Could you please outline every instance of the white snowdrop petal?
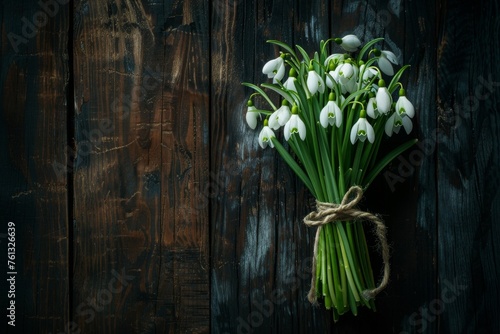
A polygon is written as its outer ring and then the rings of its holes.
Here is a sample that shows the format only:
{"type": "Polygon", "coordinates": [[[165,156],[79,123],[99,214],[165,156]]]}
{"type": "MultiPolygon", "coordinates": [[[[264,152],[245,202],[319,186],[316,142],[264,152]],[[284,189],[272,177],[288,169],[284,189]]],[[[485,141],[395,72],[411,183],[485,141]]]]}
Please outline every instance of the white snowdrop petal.
{"type": "Polygon", "coordinates": [[[381,56],[378,60],[378,65],[381,71],[387,75],[391,76],[394,75],[394,71],[393,68],[391,64],[385,57],[381,56]]]}
{"type": "Polygon", "coordinates": [[[396,57],[394,53],[390,51],[384,50],[385,51],[381,51],[384,56],[392,63],[396,65],[398,65],[397,57],[396,57]]]}
{"type": "Polygon", "coordinates": [[[413,125],[411,119],[409,117],[405,117],[402,119],[402,123],[405,130],[408,135],[412,130],[413,129],[413,125]]]}

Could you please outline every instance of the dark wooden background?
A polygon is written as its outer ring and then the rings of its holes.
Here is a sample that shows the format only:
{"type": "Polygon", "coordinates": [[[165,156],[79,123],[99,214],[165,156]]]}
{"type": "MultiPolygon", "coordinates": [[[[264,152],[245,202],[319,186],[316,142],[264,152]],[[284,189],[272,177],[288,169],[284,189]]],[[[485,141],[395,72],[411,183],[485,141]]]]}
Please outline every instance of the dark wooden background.
{"type": "MultiPolygon", "coordinates": [[[[15,0],[1,0],[0,160],[1,214],[1,268],[7,274],[7,222],[16,223],[16,328],[9,327],[4,315],[1,327],[21,333],[500,333],[499,308],[500,248],[500,174],[499,115],[500,69],[500,5],[496,0],[456,1],[360,1],[126,0],[15,0]],[[404,154],[384,172],[367,193],[362,206],[383,216],[388,226],[392,252],[392,284],[377,299],[378,312],[362,310],[357,317],[346,315],[335,325],[329,312],[311,306],[307,300],[313,231],[302,224],[302,218],[312,209],[310,196],[273,150],[258,148],[257,135],[244,122],[245,103],[250,91],[240,85],[242,81],[262,82],[262,64],[278,52],[264,40],[277,39],[313,50],[321,40],[354,32],[363,40],[384,36],[386,48],[394,51],[400,62],[412,65],[405,78],[408,94],[418,110],[413,134],[424,144],[404,154]]],[[[1,279],[2,310],[7,307],[6,274],[1,279]]],[[[381,262],[373,245],[373,261],[377,275],[381,262]]]]}

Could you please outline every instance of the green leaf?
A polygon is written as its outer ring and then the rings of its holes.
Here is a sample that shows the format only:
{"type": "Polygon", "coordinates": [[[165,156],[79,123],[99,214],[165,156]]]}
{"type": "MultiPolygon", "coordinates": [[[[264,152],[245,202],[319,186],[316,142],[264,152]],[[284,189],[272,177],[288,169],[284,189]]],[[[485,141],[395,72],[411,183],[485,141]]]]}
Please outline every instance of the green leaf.
{"type": "Polygon", "coordinates": [[[377,38],[373,40],[364,45],[360,52],[358,56],[358,62],[362,59],[364,55],[368,50],[370,48],[376,43],[384,40],[384,38],[377,38]]]}
{"type": "Polygon", "coordinates": [[[289,166],[311,192],[315,197],[315,192],[311,182],[309,178],[303,170],[297,163],[289,153],[276,138],[272,137],[271,139],[276,149],[281,156],[289,166]]]}
{"type": "Polygon", "coordinates": [[[303,59],[307,65],[308,67],[310,63],[310,59],[307,53],[301,46],[297,45],[296,46],[296,47],[299,51],[301,54],[303,58],[303,59]]]}
{"type": "Polygon", "coordinates": [[[274,91],[283,97],[292,105],[296,102],[295,101],[291,95],[287,92],[280,88],[279,86],[273,84],[265,83],[264,83],[260,85],[263,87],[274,91]]]}
{"type": "Polygon", "coordinates": [[[396,73],[392,79],[390,85],[389,83],[388,89],[390,93],[393,93],[395,89],[400,78],[405,70],[411,66],[409,65],[405,65],[396,73]]]}
{"type": "Polygon", "coordinates": [[[292,48],[288,45],[287,44],[280,41],[274,40],[268,40],[267,43],[274,44],[279,46],[288,52],[293,58],[293,60],[296,64],[298,68],[299,65],[299,60],[296,54],[292,48]]]}
{"type": "Polygon", "coordinates": [[[369,93],[369,90],[365,88],[364,89],[358,90],[348,96],[339,108],[343,111],[346,106],[354,99],[363,94],[368,93],[369,93]]]}
{"type": "Polygon", "coordinates": [[[405,151],[418,142],[418,139],[413,139],[399,146],[386,155],[385,157],[378,162],[367,176],[364,188],[366,188],[372,183],[375,178],[392,160],[405,151]]]}
{"type": "Polygon", "coordinates": [[[270,106],[275,110],[277,109],[275,105],[273,104],[271,100],[265,92],[259,87],[253,84],[244,82],[241,84],[243,85],[253,89],[266,99],[270,106]]]}

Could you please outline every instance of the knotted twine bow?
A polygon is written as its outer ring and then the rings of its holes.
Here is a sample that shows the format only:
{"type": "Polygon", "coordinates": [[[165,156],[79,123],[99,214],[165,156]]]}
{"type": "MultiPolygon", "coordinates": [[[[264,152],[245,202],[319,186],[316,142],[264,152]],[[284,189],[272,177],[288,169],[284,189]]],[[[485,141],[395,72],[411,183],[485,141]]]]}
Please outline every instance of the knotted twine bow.
{"type": "Polygon", "coordinates": [[[321,230],[322,226],[331,222],[336,222],[357,220],[370,221],[376,226],[376,233],[381,245],[382,257],[384,265],[384,272],[382,280],[377,288],[369,290],[363,290],[362,295],[367,299],[373,298],[386,287],[389,281],[390,270],[389,259],[389,248],[386,236],[386,227],[381,219],[373,214],[359,210],[355,207],[362,198],[363,192],[359,186],[353,186],[348,191],[343,198],[341,204],[328,203],[317,201],[317,209],[307,215],[304,219],[304,223],[308,226],[318,226],[314,243],[312,267],[312,273],[311,288],[308,294],[309,301],[314,304],[317,302],[316,289],[316,273],[318,245],[321,230]]]}

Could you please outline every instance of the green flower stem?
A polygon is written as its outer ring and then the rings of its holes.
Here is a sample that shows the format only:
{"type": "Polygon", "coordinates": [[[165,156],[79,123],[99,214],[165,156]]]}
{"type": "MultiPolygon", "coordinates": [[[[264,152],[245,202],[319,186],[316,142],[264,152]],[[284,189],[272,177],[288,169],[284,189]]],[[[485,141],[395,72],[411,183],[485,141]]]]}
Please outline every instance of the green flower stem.
{"type": "MultiPolygon", "coordinates": [[[[341,148],[342,144],[340,140],[339,140],[342,135],[341,131],[339,131],[338,137],[336,142],[337,142],[338,163],[339,165],[339,196],[342,197],[345,195],[346,191],[344,179],[344,176],[343,157],[341,148]]],[[[340,203],[340,200],[339,202],[336,203],[340,203]]]]}
{"type": "Polygon", "coordinates": [[[332,165],[329,158],[328,149],[325,144],[328,142],[325,130],[320,126],[319,132],[321,137],[319,141],[320,148],[320,152],[322,157],[321,162],[323,165],[323,169],[325,173],[327,201],[330,203],[337,201],[338,203],[339,196],[337,184],[336,180],[333,173],[332,165]]]}
{"type": "MultiPolygon", "coordinates": [[[[319,199],[321,201],[330,201],[333,199],[327,198],[330,196],[325,196],[330,189],[327,190],[327,187],[325,183],[323,166],[324,160],[321,156],[319,147],[317,131],[316,126],[317,121],[318,121],[314,111],[319,109],[318,108],[316,99],[308,99],[308,109],[311,128],[307,130],[311,131],[311,133],[314,159],[320,184],[322,188],[323,198],[319,199]],[[316,106],[312,104],[316,101],[316,106]]],[[[327,159],[327,155],[325,158],[327,159]]]]}
{"type": "Polygon", "coordinates": [[[353,237],[356,253],[355,259],[357,264],[356,269],[361,281],[364,291],[368,285],[368,279],[366,276],[366,271],[364,259],[364,249],[363,245],[360,245],[361,239],[359,234],[358,225],[360,222],[355,221],[351,223],[351,230],[353,233],[353,237]]]}
{"type": "Polygon", "coordinates": [[[331,223],[334,245],[336,250],[337,260],[339,266],[340,280],[340,289],[342,292],[342,303],[338,303],[343,308],[339,309],[339,314],[343,314],[346,306],[347,308],[347,288],[348,290],[347,282],[346,273],[344,265],[344,261],[342,255],[339,238],[335,226],[336,223],[331,223]]]}
{"type": "Polygon", "coordinates": [[[321,251],[322,257],[321,255],[322,277],[322,289],[321,289],[325,302],[325,306],[327,309],[331,308],[331,301],[329,297],[329,291],[327,279],[327,260],[326,245],[325,234],[321,232],[320,236],[321,235],[323,239],[321,251]]]}
{"type": "MultiPolygon", "coordinates": [[[[357,177],[360,173],[359,166],[360,168],[361,159],[363,151],[363,149],[365,146],[365,142],[358,142],[357,144],[356,153],[354,159],[351,178],[352,182],[347,182],[354,185],[358,185],[358,181],[357,177]]],[[[370,145],[371,144],[366,145],[369,147],[370,145]]],[[[364,165],[362,164],[361,164],[362,167],[364,165]]]]}
{"type": "Polygon", "coordinates": [[[267,94],[259,87],[253,84],[244,82],[244,83],[241,84],[243,85],[253,89],[259,93],[262,97],[266,99],[266,100],[272,108],[274,110],[276,110],[277,109],[267,94]]]}
{"type": "Polygon", "coordinates": [[[322,200],[324,197],[321,184],[315,167],[309,154],[309,150],[306,148],[302,148],[307,144],[296,138],[296,134],[293,134],[289,140],[289,144],[297,155],[299,159],[303,164],[305,168],[307,175],[309,175],[314,192],[317,199],[322,200]]]}
{"type": "Polygon", "coordinates": [[[332,262],[335,266],[334,277],[335,290],[337,293],[337,299],[338,311],[341,315],[346,312],[345,307],[346,306],[344,300],[346,289],[345,290],[346,278],[342,274],[344,270],[339,261],[341,254],[339,254],[340,247],[334,244],[336,234],[332,222],[329,225],[329,234],[331,242],[332,262]]]}
{"type": "Polygon", "coordinates": [[[335,324],[339,319],[339,315],[338,313],[334,308],[333,313],[333,318],[335,324]]]}
{"type": "MultiPolygon", "coordinates": [[[[260,117],[268,118],[277,109],[272,100],[262,88],[277,94],[279,98],[287,100],[304,123],[306,131],[306,138],[303,142],[296,133],[292,134],[287,143],[291,152],[275,138],[271,138],[276,150],[318,201],[340,204],[344,196],[351,186],[358,185],[366,189],[383,168],[398,155],[415,144],[417,140],[412,140],[399,146],[384,157],[378,155],[384,132],[385,124],[390,114],[369,120],[375,130],[375,143],[358,142],[352,146],[350,139],[350,134],[353,124],[359,119],[361,110],[365,110],[370,97],[374,95],[376,81],[383,78],[377,64],[381,53],[373,48],[384,39],[380,38],[372,40],[364,45],[359,52],[350,55],[334,57],[330,64],[325,64],[326,59],[337,45],[341,39],[333,38],[321,42],[319,51],[309,55],[301,46],[290,46],[280,41],[272,40],[268,42],[281,48],[284,65],[290,68],[289,76],[295,77],[295,91],[286,89],[281,77],[276,84],[264,83],[259,86],[249,83],[242,84],[254,90],[254,95],[260,95],[259,100],[267,101],[270,107],[256,109],[260,117]],[[311,94],[307,84],[308,71],[311,68],[325,80],[335,81],[329,72],[341,63],[351,63],[359,68],[357,90],[349,94],[342,94],[342,86],[337,82],[329,92],[311,94]],[[320,122],[320,113],[329,98],[329,93],[334,93],[335,101],[341,110],[343,120],[339,128],[334,125],[323,128],[320,122]],[[379,73],[372,76],[368,82],[362,80],[364,74],[374,69],[379,73]],[[364,65],[363,71],[358,67],[364,65]],[[333,40],[336,44],[330,44],[333,40]]],[[[375,310],[374,299],[366,300],[360,292],[376,287],[363,223],[359,221],[349,222],[329,222],[319,228],[316,261],[316,297],[322,297],[326,309],[332,309],[334,322],[338,320],[339,316],[349,311],[356,315],[361,305],[375,310]]],[[[387,88],[392,95],[402,84],[398,81],[409,66],[405,65],[392,78],[387,88]]]]}
{"type": "MultiPolygon", "coordinates": [[[[350,266],[350,272],[356,287],[353,292],[355,298],[358,303],[360,300],[359,295],[356,293],[365,290],[365,288],[360,279],[358,273],[356,266],[359,264],[355,262],[355,259],[353,251],[356,246],[352,241],[347,238],[345,231],[342,227],[346,224],[337,224],[340,226],[339,231],[341,238],[344,241],[340,244],[345,247],[345,253],[349,262],[350,266]]],[[[362,301],[369,306],[363,298],[362,301]]],[[[348,224],[350,223],[345,223],[348,224]]]]}
{"type": "MultiPolygon", "coordinates": [[[[347,105],[348,111],[346,127],[346,130],[344,134],[344,138],[342,140],[342,156],[346,163],[351,163],[351,154],[352,150],[347,149],[348,145],[352,145],[350,141],[350,129],[352,128],[355,117],[357,117],[359,113],[358,111],[358,103],[354,103],[354,105],[352,106],[347,105]]],[[[355,102],[359,102],[361,95],[355,97],[355,102]]]]}
{"type": "MultiPolygon", "coordinates": [[[[330,157],[332,177],[333,180],[337,180],[336,173],[337,170],[335,161],[337,157],[335,147],[336,149],[335,139],[336,141],[336,134],[337,128],[333,126],[330,132],[330,157]]],[[[335,203],[340,203],[339,187],[336,182],[335,184],[334,191],[335,192],[334,197],[335,203]]]]}
{"type": "Polygon", "coordinates": [[[271,139],[276,148],[278,152],[289,166],[311,192],[313,196],[317,196],[315,190],[310,180],[310,179],[302,169],[296,162],[288,152],[281,144],[277,139],[273,137],[271,139]]]}
{"type": "Polygon", "coordinates": [[[324,227],[327,240],[329,240],[328,248],[330,256],[330,260],[332,267],[333,279],[331,283],[331,287],[330,288],[334,290],[336,299],[335,302],[337,310],[343,309],[342,302],[341,294],[342,292],[338,284],[340,282],[339,277],[339,268],[336,249],[335,248],[333,235],[332,224],[330,223],[324,227]]]}
{"type": "MultiPolygon", "coordinates": [[[[366,167],[365,170],[371,169],[377,158],[377,154],[384,135],[384,130],[385,124],[389,116],[381,116],[377,118],[377,119],[374,125],[374,131],[376,135],[376,140],[372,147],[368,150],[367,150],[363,156],[363,161],[366,167]]],[[[364,173],[360,176],[363,177],[364,173]]]]}
{"type": "Polygon", "coordinates": [[[320,234],[320,237],[318,241],[318,250],[316,262],[316,280],[315,284],[316,288],[316,296],[320,298],[320,285],[322,274],[322,268],[323,270],[322,261],[324,245],[324,241],[320,234]]]}
{"type": "Polygon", "coordinates": [[[327,279],[328,291],[332,301],[332,303],[335,309],[338,309],[338,307],[336,295],[334,289],[334,285],[332,269],[332,264],[336,261],[333,259],[333,255],[331,251],[327,251],[326,255],[327,259],[327,279]]]}
{"type": "Polygon", "coordinates": [[[399,146],[395,149],[389,153],[376,164],[366,178],[368,179],[365,182],[367,187],[379,173],[396,157],[418,142],[418,139],[413,139],[399,146]]]}
{"type": "Polygon", "coordinates": [[[353,236],[352,225],[350,222],[346,222],[344,225],[349,246],[348,248],[350,252],[349,253],[348,259],[350,260],[351,267],[354,274],[356,274],[352,276],[358,277],[360,284],[356,286],[358,287],[359,291],[362,291],[363,289],[364,284],[361,284],[361,280],[359,277],[359,273],[357,269],[358,264],[356,250],[356,246],[355,241],[353,236]]]}
{"type": "Polygon", "coordinates": [[[366,284],[360,266],[361,266],[361,262],[359,258],[360,253],[359,249],[359,245],[357,242],[357,236],[355,231],[353,231],[355,227],[353,222],[347,222],[346,225],[347,236],[351,247],[350,246],[351,252],[351,256],[353,260],[352,266],[360,282],[360,291],[366,290],[366,284]]]}
{"type": "Polygon", "coordinates": [[[354,292],[353,290],[349,290],[348,297],[349,305],[352,313],[356,316],[357,316],[357,302],[355,299],[354,292]]]}
{"type": "Polygon", "coordinates": [[[364,55],[368,50],[370,48],[377,43],[384,40],[383,38],[376,38],[366,43],[360,51],[358,55],[358,64],[360,60],[362,60],[364,55]]]}
{"type": "Polygon", "coordinates": [[[348,247],[348,243],[342,223],[336,223],[334,227],[337,227],[337,231],[339,238],[343,242],[340,242],[340,246],[346,274],[350,289],[352,292],[356,301],[360,300],[359,296],[356,281],[355,283],[356,278],[351,269],[350,263],[353,263],[348,258],[350,255],[350,249],[346,247],[348,247]]]}
{"type": "Polygon", "coordinates": [[[366,258],[365,245],[360,244],[364,241],[363,235],[364,237],[364,230],[361,222],[356,221],[353,222],[353,226],[355,241],[357,248],[357,258],[359,266],[358,267],[359,272],[358,273],[363,281],[363,285],[365,289],[370,287],[372,289],[369,275],[373,275],[368,270],[366,262],[366,258]]]}
{"type": "Polygon", "coordinates": [[[346,129],[344,136],[342,140],[342,151],[341,151],[343,162],[344,160],[344,170],[345,170],[349,167],[347,166],[352,166],[351,161],[352,149],[347,149],[349,148],[347,147],[352,148],[352,145],[350,141],[350,129],[352,128],[354,121],[355,114],[357,114],[356,110],[356,106],[353,106],[348,112],[348,117],[346,125],[346,129]]]}
{"type": "Polygon", "coordinates": [[[376,287],[374,282],[372,270],[371,263],[369,256],[367,244],[363,227],[362,222],[355,222],[356,232],[358,237],[358,241],[360,253],[360,257],[362,265],[363,275],[367,280],[367,289],[372,289],[376,287]]]}

